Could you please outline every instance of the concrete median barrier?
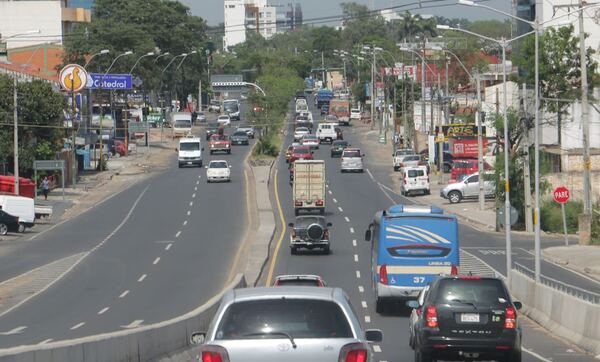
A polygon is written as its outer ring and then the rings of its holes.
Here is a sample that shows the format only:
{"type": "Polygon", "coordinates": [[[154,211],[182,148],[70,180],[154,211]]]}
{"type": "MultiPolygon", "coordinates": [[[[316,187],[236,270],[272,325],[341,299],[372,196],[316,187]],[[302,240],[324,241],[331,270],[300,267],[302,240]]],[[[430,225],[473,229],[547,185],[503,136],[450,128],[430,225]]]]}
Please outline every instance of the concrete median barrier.
{"type": "Polygon", "coordinates": [[[230,289],[246,287],[246,282],[243,274],[238,274],[225,289],[197,308],[183,315],[170,320],[129,330],[120,331],[69,340],[55,342],[42,345],[21,346],[0,351],[0,362],[28,362],[41,361],[54,362],[75,361],[98,362],[143,361],[154,360],[170,352],[189,347],[189,340],[192,333],[196,331],[206,331],[224,293],[230,289]]]}
{"type": "Polygon", "coordinates": [[[600,305],[588,302],[542,284],[538,284],[532,279],[517,271],[512,269],[510,289],[515,298],[523,303],[523,313],[531,318],[554,334],[572,342],[595,355],[600,355],[600,305]]]}

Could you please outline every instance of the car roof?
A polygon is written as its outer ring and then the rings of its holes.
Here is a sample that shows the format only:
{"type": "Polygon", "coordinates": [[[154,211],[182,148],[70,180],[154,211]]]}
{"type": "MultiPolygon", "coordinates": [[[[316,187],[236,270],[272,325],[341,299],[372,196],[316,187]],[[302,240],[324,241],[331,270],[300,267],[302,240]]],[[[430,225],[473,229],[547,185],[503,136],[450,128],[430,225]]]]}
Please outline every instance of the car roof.
{"type": "Polygon", "coordinates": [[[223,297],[223,301],[241,302],[245,301],[262,300],[287,298],[294,299],[314,299],[332,301],[341,301],[344,297],[344,292],[339,288],[300,286],[283,286],[278,288],[270,287],[260,287],[235,289],[229,292],[223,297]]]}
{"type": "Polygon", "coordinates": [[[345,148],[343,152],[347,152],[360,151],[360,149],[358,148],[345,148]]]}
{"type": "Polygon", "coordinates": [[[210,163],[217,162],[223,162],[227,163],[229,161],[225,160],[222,160],[222,159],[220,160],[211,160],[210,163]]]}
{"type": "Polygon", "coordinates": [[[179,142],[182,143],[192,143],[201,142],[201,139],[198,137],[182,137],[184,138],[180,138],[179,142]]]}
{"type": "Polygon", "coordinates": [[[318,276],[319,275],[305,274],[290,274],[288,275],[280,275],[275,277],[276,280],[322,280],[322,277],[318,276]]]}

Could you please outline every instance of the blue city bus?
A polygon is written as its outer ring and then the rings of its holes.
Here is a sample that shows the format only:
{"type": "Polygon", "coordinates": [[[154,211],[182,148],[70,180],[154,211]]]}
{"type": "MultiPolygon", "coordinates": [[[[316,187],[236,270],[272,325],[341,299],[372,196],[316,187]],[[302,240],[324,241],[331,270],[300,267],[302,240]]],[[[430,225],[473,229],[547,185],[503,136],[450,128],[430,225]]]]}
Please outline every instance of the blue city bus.
{"type": "Polygon", "coordinates": [[[386,302],[416,298],[421,290],[441,274],[458,275],[459,261],[459,251],[458,224],[455,216],[444,214],[443,210],[436,207],[398,204],[391,207],[387,210],[377,212],[365,235],[365,240],[371,242],[372,274],[372,284],[375,295],[377,312],[382,313],[386,302]]]}

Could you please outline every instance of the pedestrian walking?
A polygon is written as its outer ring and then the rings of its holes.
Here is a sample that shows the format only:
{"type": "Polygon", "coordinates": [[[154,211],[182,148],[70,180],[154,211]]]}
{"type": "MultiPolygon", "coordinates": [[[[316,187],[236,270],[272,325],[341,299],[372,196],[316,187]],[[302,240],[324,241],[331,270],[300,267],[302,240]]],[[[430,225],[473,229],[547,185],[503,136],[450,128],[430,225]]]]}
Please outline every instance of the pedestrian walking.
{"type": "Polygon", "coordinates": [[[394,133],[394,144],[397,146],[400,141],[399,141],[400,139],[398,135],[398,133],[394,133]]]}
{"type": "Polygon", "coordinates": [[[48,195],[50,187],[49,179],[46,177],[45,176],[41,183],[41,186],[42,190],[45,200],[47,200],[48,195]]]}
{"type": "Polygon", "coordinates": [[[399,142],[401,146],[404,146],[404,139],[403,135],[400,135],[399,142]]]}

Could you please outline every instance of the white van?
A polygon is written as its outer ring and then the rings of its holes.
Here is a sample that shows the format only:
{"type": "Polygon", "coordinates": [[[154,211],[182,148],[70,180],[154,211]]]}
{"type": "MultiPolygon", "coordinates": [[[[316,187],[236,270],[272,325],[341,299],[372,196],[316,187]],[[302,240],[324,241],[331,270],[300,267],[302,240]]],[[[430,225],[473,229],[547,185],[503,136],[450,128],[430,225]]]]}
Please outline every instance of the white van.
{"type": "Polygon", "coordinates": [[[417,167],[407,167],[401,168],[402,176],[400,189],[402,196],[407,196],[411,193],[416,192],[422,192],[427,195],[431,194],[430,193],[430,184],[426,166],[421,166],[417,167]]]}
{"type": "Polygon", "coordinates": [[[179,168],[186,166],[197,166],[202,167],[203,162],[202,157],[202,153],[203,149],[200,137],[189,136],[179,139],[178,156],[178,160],[179,168]]]}
{"type": "Polygon", "coordinates": [[[185,136],[190,133],[191,133],[192,129],[192,117],[191,113],[187,112],[172,112],[171,115],[171,123],[170,121],[172,127],[173,137],[181,137],[185,136]]]}
{"type": "Polygon", "coordinates": [[[336,124],[332,123],[320,123],[318,126],[316,134],[318,138],[320,143],[327,142],[331,143],[335,140],[337,139],[337,134],[335,130],[336,124]]]}
{"type": "Polygon", "coordinates": [[[34,226],[35,222],[35,210],[34,201],[32,198],[9,195],[0,195],[0,208],[7,213],[19,218],[19,232],[24,232],[26,228],[30,228],[34,226]]]}

